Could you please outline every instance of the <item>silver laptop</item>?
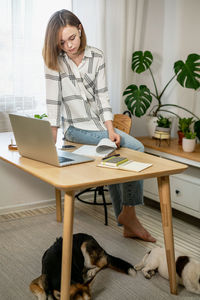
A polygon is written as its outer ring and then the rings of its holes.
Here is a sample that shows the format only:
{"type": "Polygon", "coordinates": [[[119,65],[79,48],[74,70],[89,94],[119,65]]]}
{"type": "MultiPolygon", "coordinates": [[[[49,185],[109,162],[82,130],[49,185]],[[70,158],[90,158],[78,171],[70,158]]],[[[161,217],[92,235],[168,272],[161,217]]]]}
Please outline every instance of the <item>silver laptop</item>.
{"type": "Polygon", "coordinates": [[[46,163],[52,165],[61,167],[74,164],[82,163],[95,160],[93,158],[68,152],[67,151],[57,150],[54,142],[51,127],[49,121],[43,120],[11,114],[9,116],[14,135],[19,152],[21,156],[25,157],[46,163]]]}

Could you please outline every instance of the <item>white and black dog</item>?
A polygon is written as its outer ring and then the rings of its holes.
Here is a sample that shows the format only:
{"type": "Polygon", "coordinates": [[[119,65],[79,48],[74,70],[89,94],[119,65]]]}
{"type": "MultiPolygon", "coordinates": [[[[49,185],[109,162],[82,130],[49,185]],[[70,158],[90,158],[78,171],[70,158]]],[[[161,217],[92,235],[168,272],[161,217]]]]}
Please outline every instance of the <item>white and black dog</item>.
{"type": "MultiPolygon", "coordinates": [[[[175,252],[176,269],[176,273],[177,283],[183,285],[189,291],[200,295],[200,262],[197,261],[187,256],[183,256],[175,252]]],[[[164,248],[156,247],[147,253],[139,263],[133,267],[137,270],[141,270],[146,278],[149,279],[154,275],[156,271],[164,278],[169,279],[167,263],[165,250],[164,248]]]]}

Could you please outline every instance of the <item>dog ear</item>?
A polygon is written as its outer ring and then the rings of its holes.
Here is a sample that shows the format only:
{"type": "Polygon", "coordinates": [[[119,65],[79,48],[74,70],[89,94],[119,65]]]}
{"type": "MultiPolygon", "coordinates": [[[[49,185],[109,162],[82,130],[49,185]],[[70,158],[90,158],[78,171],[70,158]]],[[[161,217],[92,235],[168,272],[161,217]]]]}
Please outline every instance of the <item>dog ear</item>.
{"type": "Polygon", "coordinates": [[[45,295],[46,294],[44,289],[44,285],[45,279],[44,275],[41,275],[41,276],[33,280],[29,286],[30,289],[32,293],[36,295],[37,296],[45,295]]]}
{"type": "Polygon", "coordinates": [[[60,292],[56,290],[54,290],[53,293],[54,297],[59,300],[60,298],[60,292]]]}

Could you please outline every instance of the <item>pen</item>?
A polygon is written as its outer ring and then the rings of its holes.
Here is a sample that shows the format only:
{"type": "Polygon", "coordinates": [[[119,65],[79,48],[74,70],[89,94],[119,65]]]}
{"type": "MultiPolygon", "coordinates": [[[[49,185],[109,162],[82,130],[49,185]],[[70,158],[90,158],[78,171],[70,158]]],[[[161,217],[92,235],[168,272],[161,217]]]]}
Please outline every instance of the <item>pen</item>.
{"type": "Polygon", "coordinates": [[[104,160],[115,156],[116,157],[120,156],[120,154],[112,154],[114,155],[107,156],[101,159],[104,160]]]}

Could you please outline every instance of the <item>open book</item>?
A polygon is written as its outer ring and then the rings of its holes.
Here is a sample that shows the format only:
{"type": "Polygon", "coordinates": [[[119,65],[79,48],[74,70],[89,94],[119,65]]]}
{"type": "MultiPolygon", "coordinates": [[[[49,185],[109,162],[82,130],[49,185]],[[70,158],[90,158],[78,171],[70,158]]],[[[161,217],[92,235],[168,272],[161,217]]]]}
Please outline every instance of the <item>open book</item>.
{"type": "Polygon", "coordinates": [[[144,163],[130,160],[126,160],[126,161],[117,165],[112,165],[109,163],[105,163],[107,162],[103,161],[99,164],[98,165],[99,167],[103,167],[117,169],[129,171],[132,171],[139,172],[153,165],[150,163],[144,163]]]}
{"type": "Polygon", "coordinates": [[[115,142],[113,142],[108,138],[105,138],[101,139],[97,146],[91,145],[85,145],[72,152],[74,153],[82,155],[91,156],[96,156],[105,157],[110,154],[117,149],[115,142]]]}

